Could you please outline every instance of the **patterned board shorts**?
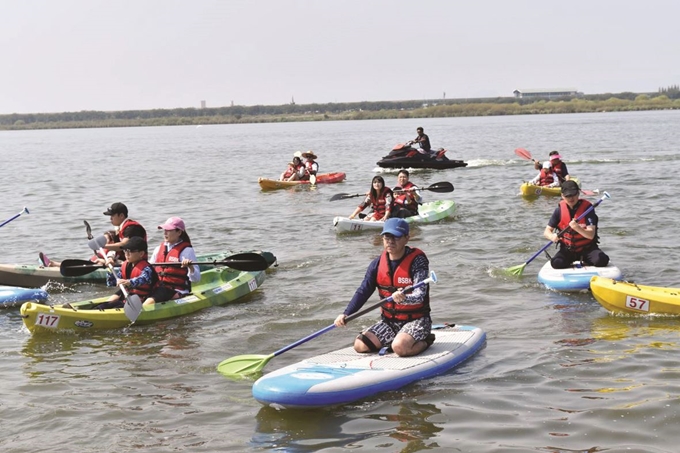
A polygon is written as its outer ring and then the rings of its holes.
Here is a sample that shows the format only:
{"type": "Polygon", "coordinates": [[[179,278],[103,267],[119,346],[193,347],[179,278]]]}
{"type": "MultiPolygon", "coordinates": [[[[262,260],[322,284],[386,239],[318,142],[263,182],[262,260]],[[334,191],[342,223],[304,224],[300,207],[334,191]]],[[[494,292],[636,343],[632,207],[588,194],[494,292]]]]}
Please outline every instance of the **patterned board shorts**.
{"type": "Polygon", "coordinates": [[[369,331],[377,336],[383,346],[390,345],[398,333],[405,333],[413,337],[416,342],[423,340],[431,333],[432,321],[429,316],[427,316],[411,321],[388,321],[384,319],[365,330],[369,331]]]}

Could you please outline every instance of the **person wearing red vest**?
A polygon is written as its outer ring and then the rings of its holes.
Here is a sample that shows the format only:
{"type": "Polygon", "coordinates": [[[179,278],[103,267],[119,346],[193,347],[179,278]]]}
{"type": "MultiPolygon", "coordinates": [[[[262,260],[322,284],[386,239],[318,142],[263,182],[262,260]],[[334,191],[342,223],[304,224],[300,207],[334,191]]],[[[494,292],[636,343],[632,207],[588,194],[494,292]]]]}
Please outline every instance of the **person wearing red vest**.
{"type": "Polygon", "coordinates": [[[399,184],[393,189],[394,197],[394,207],[392,216],[395,217],[404,218],[418,215],[418,208],[421,203],[422,205],[422,198],[416,185],[409,181],[409,174],[408,170],[403,169],[398,172],[397,183],[399,184]]]}
{"type": "Polygon", "coordinates": [[[370,205],[373,211],[363,219],[369,221],[385,221],[390,217],[393,206],[393,194],[390,188],[385,186],[385,180],[380,176],[375,176],[372,180],[372,186],[365,199],[348,218],[352,219],[370,205]]]}
{"type": "Polygon", "coordinates": [[[422,250],[406,246],[409,239],[409,225],[404,219],[392,218],[386,221],[381,234],[383,240],[384,252],[370,263],[361,286],[357,290],[344,312],[335,319],[334,324],[339,327],[345,326],[346,317],[360,310],[377,288],[381,298],[392,296],[393,301],[383,304],[380,321],[359,334],[354,343],[354,348],[358,353],[376,352],[385,347],[390,347],[398,356],[411,356],[419,354],[430,346],[434,341],[434,336],[431,332],[432,323],[430,315],[429,287],[420,288],[405,294],[401,290],[426,279],[429,275],[429,261],[422,250]]]}
{"type": "Polygon", "coordinates": [[[110,222],[117,229],[118,237],[116,242],[106,245],[107,250],[109,250],[109,256],[114,254],[110,252],[115,252],[116,258],[121,261],[125,259],[123,252],[124,247],[129,239],[133,237],[139,237],[147,241],[147,236],[146,231],[142,225],[138,222],[128,218],[128,209],[124,203],[116,202],[111,205],[103,214],[110,217],[110,222]]]}
{"type": "Polygon", "coordinates": [[[558,151],[551,151],[549,154],[549,159],[551,163],[554,172],[557,176],[560,182],[561,183],[570,179],[569,173],[566,164],[561,160],[561,156],[558,151]]]}
{"type": "MultiPolygon", "coordinates": [[[[123,250],[126,257],[120,268],[114,268],[115,273],[107,272],[107,286],[116,286],[121,285],[125,286],[129,294],[136,294],[143,300],[150,295],[158,281],[158,276],[155,271],[146,259],[147,253],[147,244],[145,240],[139,237],[132,237],[126,243],[123,250]]],[[[110,297],[107,302],[98,305],[93,308],[99,309],[118,308],[123,307],[125,302],[122,290],[119,288],[117,292],[110,297]]],[[[108,258],[107,263],[114,264],[113,258],[108,258]]]]}
{"type": "Polygon", "coordinates": [[[319,167],[315,159],[317,159],[317,157],[312,150],[302,153],[302,157],[306,160],[304,162],[305,170],[305,174],[299,179],[304,180],[309,180],[311,175],[317,176],[319,167]]]}
{"type": "Polygon", "coordinates": [[[296,176],[296,167],[295,163],[289,161],[287,170],[281,174],[280,179],[280,181],[289,181],[295,174],[296,176]]]}
{"type": "Polygon", "coordinates": [[[536,177],[528,182],[531,184],[540,186],[557,187],[560,185],[558,177],[554,172],[552,166],[551,162],[544,162],[541,169],[536,177]]]}
{"type": "Polygon", "coordinates": [[[563,269],[571,267],[573,262],[580,261],[587,265],[603,267],[609,263],[609,258],[598,246],[598,236],[597,232],[598,218],[593,210],[576,223],[577,218],[593,205],[585,199],[579,199],[580,189],[575,181],[565,181],[561,186],[561,195],[562,199],[552,215],[544,231],[544,237],[560,245],[558,252],[551,258],[551,266],[556,269],[563,269]],[[565,231],[560,237],[556,231],[565,231]]]}
{"type": "Polygon", "coordinates": [[[191,264],[196,261],[196,255],[185,227],[184,221],[178,217],[171,217],[163,224],[157,227],[163,230],[164,241],[154,249],[151,258],[151,263],[181,263],[181,267],[157,265],[155,269],[159,277],[159,283],[150,296],[144,301],[144,305],[151,305],[155,303],[183,297],[191,293],[191,284],[200,281],[200,268],[196,265],[191,264]]]}

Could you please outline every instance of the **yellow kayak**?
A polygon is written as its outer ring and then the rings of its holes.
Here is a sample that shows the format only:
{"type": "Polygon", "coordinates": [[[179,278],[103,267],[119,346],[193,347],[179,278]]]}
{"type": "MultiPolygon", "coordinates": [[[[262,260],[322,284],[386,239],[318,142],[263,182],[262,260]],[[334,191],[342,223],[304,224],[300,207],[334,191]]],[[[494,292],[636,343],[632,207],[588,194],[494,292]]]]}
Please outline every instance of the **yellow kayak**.
{"type": "MultiPolygon", "coordinates": [[[[520,185],[520,192],[523,197],[530,198],[537,197],[541,195],[550,196],[557,196],[561,195],[561,189],[559,186],[553,187],[543,186],[539,186],[525,182],[520,185]]],[[[581,183],[579,179],[572,177],[571,180],[574,180],[581,188],[581,183]]]]}
{"type": "Polygon", "coordinates": [[[680,315],[680,288],[655,287],[617,281],[611,279],[594,276],[590,282],[590,288],[595,299],[605,308],[614,313],[646,315],[654,314],[673,315],[680,315]]]}
{"type": "MultiPolygon", "coordinates": [[[[182,298],[145,306],[134,324],[147,324],[189,314],[211,306],[227,304],[256,290],[265,281],[265,271],[248,272],[235,270],[227,267],[222,267],[202,272],[200,282],[192,286],[192,293],[182,298]]],[[[31,302],[23,303],[20,311],[24,324],[31,333],[92,330],[97,329],[115,329],[130,326],[130,320],[126,317],[123,308],[99,310],[95,306],[107,300],[109,296],[88,301],[75,302],[65,305],[42,305],[31,302]]]]}

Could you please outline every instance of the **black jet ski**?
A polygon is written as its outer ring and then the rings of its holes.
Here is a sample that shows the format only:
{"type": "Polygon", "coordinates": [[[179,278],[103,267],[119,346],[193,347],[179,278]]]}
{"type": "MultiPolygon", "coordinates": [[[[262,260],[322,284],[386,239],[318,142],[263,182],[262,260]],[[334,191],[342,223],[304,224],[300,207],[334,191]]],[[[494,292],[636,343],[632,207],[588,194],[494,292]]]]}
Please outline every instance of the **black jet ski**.
{"type": "Polygon", "coordinates": [[[460,167],[464,167],[469,164],[461,160],[450,160],[444,154],[448,151],[442,148],[425,153],[418,149],[412,146],[413,142],[408,142],[405,144],[396,145],[390,153],[377,162],[377,165],[384,168],[419,168],[444,169],[460,167]]]}

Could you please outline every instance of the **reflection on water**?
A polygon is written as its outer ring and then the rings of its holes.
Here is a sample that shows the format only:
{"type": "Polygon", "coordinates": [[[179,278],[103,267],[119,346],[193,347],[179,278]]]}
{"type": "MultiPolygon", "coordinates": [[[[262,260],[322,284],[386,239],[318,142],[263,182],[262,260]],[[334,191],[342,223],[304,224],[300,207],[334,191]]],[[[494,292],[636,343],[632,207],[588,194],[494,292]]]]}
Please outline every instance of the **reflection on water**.
{"type": "Polygon", "coordinates": [[[382,403],[371,409],[374,404],[367,403],[367,407],[350,405],[334,408],[307,410],[279,410],[269,407],[262,407],[256,415],[256,433],[251,440],[252,447],[271,449],[288,452],[312,452],[327,448],[357,449],[362,448],[378,448],[390,451],[407,453],[435,448],[439,446],[433,439],[442,429],[441,424],[436,424],[431,420],[437,415],[441,415],[441,411],[435,404],[422,404],[410,401],[382,403]],[[391,443],[388,438],[395,439],[391,443]]]}

